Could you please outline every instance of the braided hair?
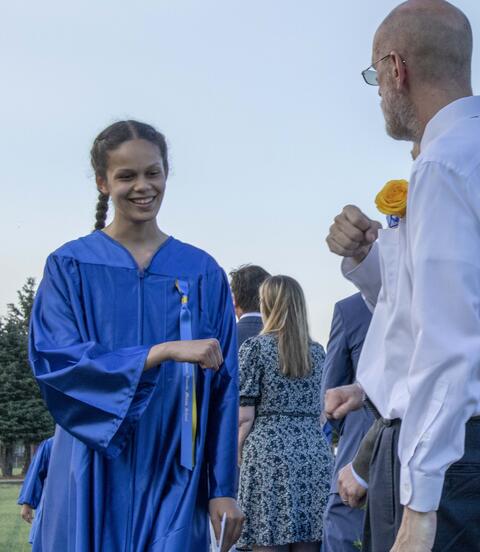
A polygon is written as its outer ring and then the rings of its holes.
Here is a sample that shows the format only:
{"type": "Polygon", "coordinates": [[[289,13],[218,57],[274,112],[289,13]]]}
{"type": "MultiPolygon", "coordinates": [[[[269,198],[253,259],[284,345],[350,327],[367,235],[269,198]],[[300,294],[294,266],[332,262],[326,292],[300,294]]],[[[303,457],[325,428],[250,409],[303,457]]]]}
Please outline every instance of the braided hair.
{"type": "MultiPolygon", "coordinates": [[[[165,172],[165,176],[168,176],[169,169],[168,158],[168,148],[166,142],[165,136],[150,125],[133,120],[119,121],[111,125],[102,131],[97,137],[94,142],[90,153],[91,157],[91,163],[96,177],[100,177],[106,179],[108,164],[108,154],[127,141],[135,139],[143,139],[148,141],[155,145],[159,148],[165,172]]],[[[100,192],[97,201],[95,219],[95,230],[100,230],[105,227],[109,203],[109,195],[100,192]]]]}
{"type": "Polygon", "coordinates": [[[106,194],[99,192],[96,208],[95,218],[96,220],[94,228],[96,230],[102,230],[105,226],[108,209],[109,198],[108,194],[106,194]]]}

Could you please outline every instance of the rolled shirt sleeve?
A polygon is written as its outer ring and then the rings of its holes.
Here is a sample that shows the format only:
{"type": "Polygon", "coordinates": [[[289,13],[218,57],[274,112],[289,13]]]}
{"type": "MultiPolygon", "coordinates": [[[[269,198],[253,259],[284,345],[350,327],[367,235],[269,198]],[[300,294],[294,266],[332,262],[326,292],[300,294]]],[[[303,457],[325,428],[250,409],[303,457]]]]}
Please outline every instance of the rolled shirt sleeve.
{"type": "Polygon", "coordinates": [[[344,258],[342,262],[341,268],[343,276],[354,284],[361,293],[370,311],[373,312],[376,305],[378,296],[382,285],[378,243],[376,241],[372,246],[366,258],[360,264],[355,264],[351,258],[344,258]]]}
{"type": "Polygon", "coordinates": [[[414,344],[408,374],[409,401],[403,417],[399,442],[399,452],[401,463],[401,503],[417,511],[424,512],[438,510],[446,469],[464,455],[465,424],[476,412],[480,388],[480,195],[478,190],[479,174],[478,168],[474,175],[463,175],[437,162],[422,163],[412,177],[408,202],[407,263],[411,277],[412,308],[411,319],[414,344]]]}

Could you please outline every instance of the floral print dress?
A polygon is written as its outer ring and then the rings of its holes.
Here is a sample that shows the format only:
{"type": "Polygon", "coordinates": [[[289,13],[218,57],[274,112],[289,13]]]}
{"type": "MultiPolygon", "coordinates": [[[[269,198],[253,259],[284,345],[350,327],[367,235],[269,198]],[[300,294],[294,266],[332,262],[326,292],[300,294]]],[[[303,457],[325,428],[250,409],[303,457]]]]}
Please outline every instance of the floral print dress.
{"type": "Polygon", "coordinates": [[[298,542],[311,542],[322,541],[323,516],[329,493],[333,464],[333,455],[320,425],[321,405],[321,382],[325,354],[322,346],[315,342],[311,342],[312,371],[307,377],[291,378],[282,374],[279,367],[278,340],[274,334],[267,334],[249,339],[240,348],[240,406],[255,406],[255,419],[253,427],[244,444],[240,477],[239,501],[246,518],[240,542],[240,547],[259,546],[275,546],[298,542]]]}

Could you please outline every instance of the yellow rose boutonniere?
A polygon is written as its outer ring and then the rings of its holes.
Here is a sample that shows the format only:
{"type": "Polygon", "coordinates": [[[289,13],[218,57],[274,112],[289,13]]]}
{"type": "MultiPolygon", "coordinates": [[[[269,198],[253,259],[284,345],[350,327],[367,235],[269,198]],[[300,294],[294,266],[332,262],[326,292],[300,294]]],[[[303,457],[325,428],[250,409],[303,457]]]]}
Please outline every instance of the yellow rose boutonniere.
{"type": "Polygon", "coordinates": [[[380,212],[386,215],[390,215],[400,217],[404,217],[406,213],[408,188],[408,182],[405,180],[392,180],[387,182],[380,192],[376,195],[375,202],[377,207],[380,212]]]}

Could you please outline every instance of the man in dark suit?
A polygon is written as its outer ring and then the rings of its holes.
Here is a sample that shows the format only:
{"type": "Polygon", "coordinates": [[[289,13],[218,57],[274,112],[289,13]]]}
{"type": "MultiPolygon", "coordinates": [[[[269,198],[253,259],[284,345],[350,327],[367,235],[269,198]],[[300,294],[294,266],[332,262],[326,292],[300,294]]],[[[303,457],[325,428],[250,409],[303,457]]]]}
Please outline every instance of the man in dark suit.
{"type": "MultiPolygon", "coordinates": [[[[330,421],[340,435],[330,495],[324,518],[324,531],[323,552],[357,552],[362,539],[364,516],[364,510],[351,508],[343,503],[338,492],[337,482],[338,472],[352,461],[364,436],[368,431],[374,420],[372,413],[365,407],[350,413],[341,421],[330,421]]],[[[322,386],[322,398],[328,389],[355,383],[357,364],[372,315],[360,293],[358,293],[338,302],[335,307],[325,363],[322,386]]]]}
{"type": "Polygon", "coordinates": [[[248,339],[259,334],[263,328],[263,324],[260,312],[259,287],[271,275],[261,267],[256,265],[244,265],[230,272],[231,286],[236,315],[238,320],[237,327],[237,333],[238,349],[248,339]]]}

